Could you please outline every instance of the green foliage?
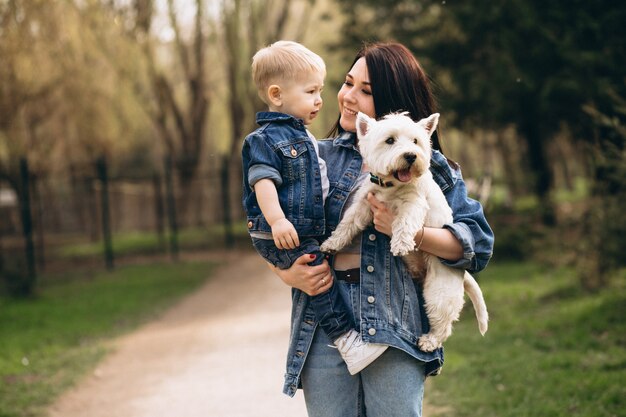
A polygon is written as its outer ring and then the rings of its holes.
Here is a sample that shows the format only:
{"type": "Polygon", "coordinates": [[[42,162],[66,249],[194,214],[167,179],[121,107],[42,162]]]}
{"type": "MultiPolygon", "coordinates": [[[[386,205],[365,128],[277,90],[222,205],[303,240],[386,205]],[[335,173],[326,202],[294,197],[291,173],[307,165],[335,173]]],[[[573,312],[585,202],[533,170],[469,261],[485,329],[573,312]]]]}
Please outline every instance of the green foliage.
{"type": "Polygon", "coordinates": [[[50,282],[40,288],[37,297],[29,299],[13,299],[0,297],[0,341],[0,417],[19,417],[40,415],[45,405],[94,365],[106,352],[103,340],[127,331],[158,314],[182,295],[197,287],[210,273],[212,265],[205,263],[178,263],[174,264],[156,264],[118,268],[112,273],[101,272],[89,277],[82,275],[66,275],[62,277],[45,277],[50,282]]]}
{"type": "Polygon", "coordinates": [[[497,238],[494,247],[493,259],[498,261],[505,260],[516,260],[520,261],[529,258],[531,254],[529,250],[528,244],[530,240],[530,229],[521,227],[506,227],[508,226],[499,227],[494,224],[491,225],[497,238]]]}
{"type": "Polygon", "coordinates": [[[442,375],[432,379],[432,391],[426,393],[428,401],[449,408],[443,415],[447,417],[479,416],[483,417],[588,416],[609,417],[621,415],[626,404],[626,388],[623,383],[626,372],[626,324],[623,319],[626,302],[626,271],[616,278],[612,286],[592,295],[580,290],[576,283],[575,272],[569,269],[548,270],[529,263],[494,263],[481,275],[480,281],[490,313],[490,327],[484,339],[478,333],[471,308],[467,308],[446,345],[446,362],[442,375]]]}
{"type": "Polygon", "coordinates": [[[343,27],[344,37],[341,41],[345,49],[354,51],[363,40],[395,39],[409,46],[426,65],[426,69],[444,89],[445,110],[454,110],[459,120],[484,128],[498,129],[511,123],[520,126],[527,116],[545,136],[559,129],[559,123],[565,122],[575,127],[589,126],[589,118],[584,115],[582,106],[591,101],[608,99],[607,86],[624,90],[622,67],[626,62],[623,46],[626,29],[622,23],[626,15],[626,7],[610,1],[587,2],[520,0],[497,3],[473,1],[457,2],[423,1],[363,1],[358,6],[349,0],[340,0],[343,10],[350,18],[343,27]]]}

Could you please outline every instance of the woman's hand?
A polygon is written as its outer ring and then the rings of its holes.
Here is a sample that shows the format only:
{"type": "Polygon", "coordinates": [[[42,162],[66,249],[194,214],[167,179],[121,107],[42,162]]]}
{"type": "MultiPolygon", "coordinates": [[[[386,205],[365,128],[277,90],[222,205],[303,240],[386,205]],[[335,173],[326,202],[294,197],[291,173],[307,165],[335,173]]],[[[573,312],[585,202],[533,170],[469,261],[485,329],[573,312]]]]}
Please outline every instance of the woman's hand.
{"type": "Polygon", "coordinates": [[[386,235],[391,237],[392,233],[392,224],[395,216],[393,214],[389,209],[385,203],[381,202],[377,199],[373,193],[368,193],[367,199],[370,204],[373,217],[373,222],[376,230],[386,235]]]}
{"type": "Polygon", "coordinates": [[[275,274],[277,274],[284,283],[292,287],[299,289],[309,295],[312,296],[320,294],[330,289],[333,279],[327,260],[319,265],[309,267],[308,263],[315,259],[314,255],[305,254],[299,257],[292,265],[289,269],[282,270],[268,264],[275,274]]]}
{"type": "MultiPolygon", "coordinates": [[[[457,238],[448,229],[424,227],[419,231],[415,237],[416,245],[422,251],[450,261],[457,261],[463,257],[463,247],[457,238]]],[[[381,202],[370,192],[366,198],[370,204],[373,215],[375,229],[391,237],[392,233],[392,225],[394,216],[385,203],[381,202]]]]}

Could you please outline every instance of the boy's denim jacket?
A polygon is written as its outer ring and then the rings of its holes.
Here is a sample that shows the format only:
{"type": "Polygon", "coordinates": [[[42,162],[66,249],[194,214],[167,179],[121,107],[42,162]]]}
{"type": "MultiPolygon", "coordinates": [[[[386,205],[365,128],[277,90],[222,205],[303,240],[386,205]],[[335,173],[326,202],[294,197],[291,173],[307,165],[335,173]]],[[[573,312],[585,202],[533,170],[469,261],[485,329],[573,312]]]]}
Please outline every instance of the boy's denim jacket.
{"type": "MultiPolygon", "coordinates": [[[[443,349],[428,353],[420,351],[417,346],[417,339],[429,329],[421,289],[411,277],[400,257],[391,256],[389,237],[376,231],[371,225],[362,233],[361,248],[360,317],[355,317],[356,325],[364,341],[389,345],[402,350],[424,362],[427,376],[437,374],[443,363],[443,349]]],[[[441,152],[433,151],[430,169],[453,211],[454,223],[444,226],[456,236],[463,246],[464,257],[456,262],[441,261],[450,266],[476,272],[485,268],[491,256],[494,241],[493,234],[484,216],[482,208],[478,202],[468,198],[460,170],[451,168],[441,152]]],[[[362,164],[362,158],[355,146],[355,134],[345,133],[333,140],[319,141],[320,155],[327,163],[330,189],[326,202],[327,235],[334,230],[341,219],[347,197],[356,186],[362,164]]],[[[308,295],[297,289],[292,289],[292,323],[285,378],[284,393],[293,396],[300,385],[300,376],[317,326],[315,315],[308,302],[308,295]]],[[[352,304],[346,299],[347,306],[352,304]]]]}
{"type": "Polygon", "coordinates": [[[255,120],[261,126],[245,138],[242,151],[243,175],[243,203],[247,216],[248,231],[271,233],[271,228],[265,219],[257,202],[256,194],[251,186],[261,179],[271,179],[276,185],[280,205],[286,217],[294,226],[299,236],[322,236],[325,232],[324,204],[318,158],[313,145],[302,121],[289,115],[275,112],[258,112],[255,120]]]}

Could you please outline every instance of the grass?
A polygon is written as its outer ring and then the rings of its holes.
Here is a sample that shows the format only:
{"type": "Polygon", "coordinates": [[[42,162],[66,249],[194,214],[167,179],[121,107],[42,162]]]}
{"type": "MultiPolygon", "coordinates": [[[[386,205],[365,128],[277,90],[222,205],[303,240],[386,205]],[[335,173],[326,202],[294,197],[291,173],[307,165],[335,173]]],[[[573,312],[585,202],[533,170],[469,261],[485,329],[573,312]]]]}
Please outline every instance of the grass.
{"type": "Polygon", "coordinates": [[[181,296],[195,288],[205,280],[213,267],[208,263],[171,263],[121,267],[110,273],[101,272],[87,278],[78,274],[66,276],[61,280],[50,280],[39,288],[37,295],[31,299],[0,298],[0,417],[27,417],[40,415],[46,405],[98,362],[106,352],[105,340],[127,331],[154,317],[181,296]]]}
{"type": "Polygon", "coordinates": [[[453,417],[547,417],[556,416],[581,417],[622,416],[626,407],[626,323],[624,316],[626,309],[626,276],[623,272],[610,287],[598,293],[591,294],[581,291],[574,271],[566,269],[546,270],[534,264],[493,264],[481,276],[479,280],[487,301],[491,319],[489,330],[484,339],[479,335],[471,307],[466,309],[452,336],[446,343],[445,364],[442,375],[432,379],[427,398],[433,405],[446,407],[447,411],[441,415],[453,417]]]}
{"type": "MultiPolygon", "coordinates": [[[[164,253],[167,249],[169,236],[164,236],[165,241],[160,241],[158,236],[151,232],[126,232],[124,233],[115,233],[112,237],[113,252],[117,256],[126,256],[130,255],[164,253]]],[[[223,245],[224,235],[224,225],[215,225],[205,228],[186,229],[179,231],[177,238],[180,249],[207,249],[223,245]]],[[[102,256],[104,252],[103,242],[96,242],[67,244],[58,249],[57,253],[61,258],[70,259],[78,259],[102,256]]],[[[233,230],[236,239],[244,238],[249,240],[245,222],[238,222],[233,225],[233,230]]]]}

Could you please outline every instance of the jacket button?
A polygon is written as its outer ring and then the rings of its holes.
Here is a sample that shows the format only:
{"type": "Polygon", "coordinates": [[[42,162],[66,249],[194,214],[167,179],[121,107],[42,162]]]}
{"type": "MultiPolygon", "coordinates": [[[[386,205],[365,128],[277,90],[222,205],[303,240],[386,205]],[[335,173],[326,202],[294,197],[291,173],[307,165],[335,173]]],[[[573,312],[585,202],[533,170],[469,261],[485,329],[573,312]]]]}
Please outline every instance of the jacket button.
{"type": "Polygon", "coordinates": [[[292,148],[291,150],[291,154],[294,158],[297,154],[297,152],[295,148],[292,148]]]}
{"type": "Polygon", "coordinates": [[[252,228],[253,227],[253,223],[254,222],[250,221],[247,223],[247,227],[249,228],[252,228]]]}
{"type": "Polygon", "coordinates": [[[372,241],[376,240],[376,235],[374,234],[370,234],[369,236],[369,240],[372,241]]]}
{"type": "Polygon", "coordinates": [[[375,297],[373,296],[369,296],[367,299],[368,303],[373,304],[375,301],[375,297]]]}
{"type": "Polygon", "coordinates": [[[369,335],[374,336],[376,333],[376,329],[372,328],[371,327],[368,331],[369,335]]]}
{"type": "Polygon", "coordinates": [[[374,267],[372,265],[368,265],[370,266],[367,266],[367,271],[371,273],[374,272],[374,267]]]}

